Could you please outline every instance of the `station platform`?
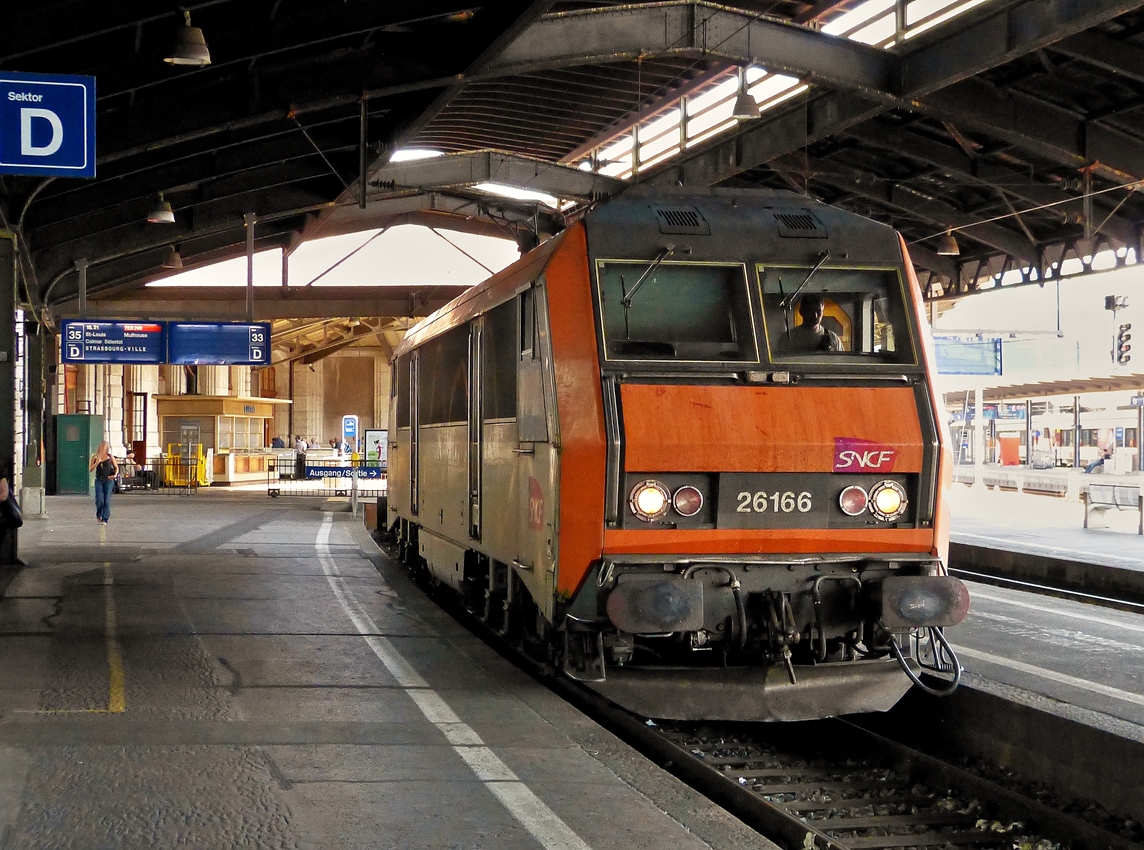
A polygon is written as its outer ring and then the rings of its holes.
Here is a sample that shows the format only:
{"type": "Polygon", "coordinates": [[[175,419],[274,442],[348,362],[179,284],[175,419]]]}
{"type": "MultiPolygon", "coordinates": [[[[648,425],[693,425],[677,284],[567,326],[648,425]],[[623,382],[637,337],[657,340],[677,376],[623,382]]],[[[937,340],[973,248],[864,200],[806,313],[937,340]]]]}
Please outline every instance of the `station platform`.
{"type": "MultiPolygon", "coordinates": [[[[951,541],[1144,572],[1144,538],[1138,534],[1139,514],[1135,511],[1106,511],[1107,528],[1084,528],[1084,505],[1078,500],[1031,493],[1021,493],[955,484],[951,496],[952,514],[951,541]]],[[[1074,475],[1084,479],[1085,483],[1139,485],[1144,483],[1140,476],[1084,475],[1078,471],[1074,475]]]]}
{"type": "MultiPolygon", "coordinates": [[[[968,581],[972,605],[966,621],[949,632],[970,686],[1138,741],[1144,741],[1144,614],[968,581]]],[[[1015,553],[1131,571],[1144,571],[1144,538],[1137,534],[1138,515],[1134,512],[1107,512],[1108,528],[1083,529],[1084,507],[1080,502],[1043,495],[1009,492],[955,485],[952,492],[952,542],[1015,553]]],[[[1093,476],[1108,484],[1113,476],[1093,476]]]]}
{"type": "Polygon", "coordinates": [[[21,554],[29,566],[3,575],[0,627],[0,845],[23,848],[189,847],[340,848],[774,848],[772,844],[634,752],[488,648],[437,608],[379,553],[360,522],[324,503],[202,491],[196,497],[116,496],[109,526],[100,526],[86,497],[52,497],[44,519],[29,519],[21,533],[21,554]]]}

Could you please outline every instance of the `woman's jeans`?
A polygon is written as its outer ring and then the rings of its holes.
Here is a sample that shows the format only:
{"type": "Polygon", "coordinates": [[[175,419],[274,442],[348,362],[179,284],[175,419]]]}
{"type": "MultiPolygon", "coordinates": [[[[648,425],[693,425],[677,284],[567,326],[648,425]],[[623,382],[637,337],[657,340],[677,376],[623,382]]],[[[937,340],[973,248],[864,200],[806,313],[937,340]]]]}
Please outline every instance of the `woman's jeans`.
{"type": "Polygon", "coordinates": [[[96,516],[98,521],[107,522],[110,517],[110,508],[111,496],[114,488],[115,480],[111,479],[101,480],[96,478],[95,483],[95,494],[96,516]]]}

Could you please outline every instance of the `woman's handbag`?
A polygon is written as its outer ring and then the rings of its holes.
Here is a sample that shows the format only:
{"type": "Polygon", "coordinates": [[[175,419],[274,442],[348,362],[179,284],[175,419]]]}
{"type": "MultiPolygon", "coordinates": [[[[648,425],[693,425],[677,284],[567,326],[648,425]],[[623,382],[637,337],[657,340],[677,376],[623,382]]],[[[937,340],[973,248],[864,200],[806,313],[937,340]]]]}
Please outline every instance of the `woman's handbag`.
{"type": "Polygon", "coordinates": [[[0,519],[5,527],[12,530],[21,528],[23,524],[22,514],[17,501],[13,493],[9,490],[9,494],[6,500],[0,502],[0,519]]]}

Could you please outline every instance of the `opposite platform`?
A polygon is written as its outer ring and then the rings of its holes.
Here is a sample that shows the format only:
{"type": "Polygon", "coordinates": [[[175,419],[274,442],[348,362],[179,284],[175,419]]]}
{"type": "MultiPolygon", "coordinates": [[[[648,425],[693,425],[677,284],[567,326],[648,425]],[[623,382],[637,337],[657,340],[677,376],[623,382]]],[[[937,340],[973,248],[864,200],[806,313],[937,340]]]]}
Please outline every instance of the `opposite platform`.
{"type": "Polygon", "coordinates": [[[311,504],[203,492],[194,498],[116,497],[110,526],[97,526],[89,500],[62,496],[48,501],[49,519],[27,521],[20,546],[29,566],[11,578],[0,604],[0,845],[7,848],[201,847],[318,848],[645,848],[761,847],[774,846],[639,756],[490,650],[440,611],[377,554],[360,524],[311,504]]]}

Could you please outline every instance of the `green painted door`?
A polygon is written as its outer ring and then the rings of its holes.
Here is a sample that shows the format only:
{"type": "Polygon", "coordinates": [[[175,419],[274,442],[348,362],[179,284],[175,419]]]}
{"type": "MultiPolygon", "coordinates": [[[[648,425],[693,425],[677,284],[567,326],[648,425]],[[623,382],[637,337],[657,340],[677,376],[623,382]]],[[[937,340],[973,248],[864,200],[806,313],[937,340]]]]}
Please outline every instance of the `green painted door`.
{"type": "Polygon", "coordinates": [[[56,431],[57,437],[57,493],[62,494],[90,494],[93,490],[94,473],[88,471],[88,463],[104,436],[104,421],[102,415],[72,414],[57,415],[56,431]]]}

